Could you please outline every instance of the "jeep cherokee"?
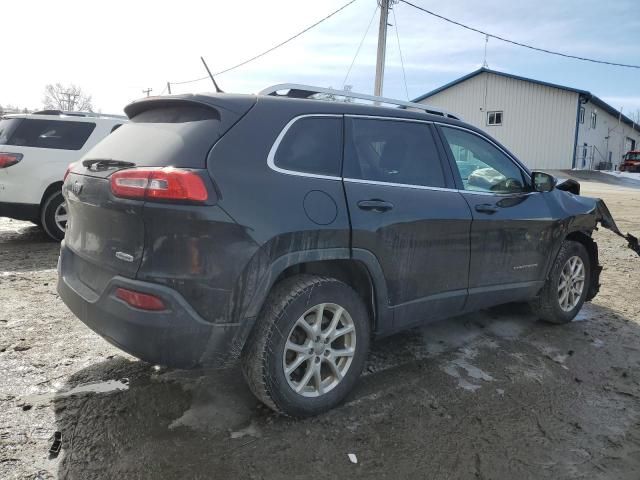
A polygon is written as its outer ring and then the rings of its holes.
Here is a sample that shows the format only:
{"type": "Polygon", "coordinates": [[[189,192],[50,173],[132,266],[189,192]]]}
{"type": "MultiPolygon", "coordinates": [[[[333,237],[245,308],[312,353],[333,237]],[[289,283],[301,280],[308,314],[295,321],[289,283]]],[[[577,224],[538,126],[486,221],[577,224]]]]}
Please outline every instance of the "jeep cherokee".
{"type": "Polygon", "coordinates": [[[272,409],[293,416],[315,415],[337,405],[353,387],[363,367],[371,339],[436,320],[509,302],[530,302],[539,318],[554,323],[568,323],[599,290],[598,251],[591,235],[605,208],[598,200],[579,196],[577,182],[557,185],[552,175],[529,171],[513,154],[485,133],[443,112],[379,106],[305,98],[313,93],[292,89],[287,95],[182,95],[141,99],[125,107],[130,120],[69,168],[63,188],[69,214],[59,265],[59,294],[76,316],[111,343],[145,361],[173,367],[226,366],[240,358],[246,380],[257,397],[272,409]]]}

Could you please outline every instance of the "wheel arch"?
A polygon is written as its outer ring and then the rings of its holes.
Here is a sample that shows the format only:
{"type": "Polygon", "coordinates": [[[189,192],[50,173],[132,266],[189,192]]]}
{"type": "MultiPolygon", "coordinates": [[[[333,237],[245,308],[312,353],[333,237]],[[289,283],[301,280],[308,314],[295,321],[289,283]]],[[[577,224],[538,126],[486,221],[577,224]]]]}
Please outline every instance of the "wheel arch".
{"type": "Polygon", "coordinates": [[[40,215],[42,210],[42,209],[47,198],[57,191],[61,191],[63,183],[62,181],[57,181],[52,183],[45,189],[45,190],[41,198],[40,203],[40,215]]]}
{"type": "Polygon", "coordinates": [[[362,298],[370,316],[372,333],[382,334],[392,329],[392,313],[388,306],[387,289],[381,267],[373,254],[365,250],[342,248],[293,252],[282,256],[272,262],[253,295],[250,303],[240,318],[240,328],[235,338],[233,351],[238,353],[243,349],[263,305],[274,286],[286,278],[303,273],[330,276],[344,282],[353,288],[362,298]]]}

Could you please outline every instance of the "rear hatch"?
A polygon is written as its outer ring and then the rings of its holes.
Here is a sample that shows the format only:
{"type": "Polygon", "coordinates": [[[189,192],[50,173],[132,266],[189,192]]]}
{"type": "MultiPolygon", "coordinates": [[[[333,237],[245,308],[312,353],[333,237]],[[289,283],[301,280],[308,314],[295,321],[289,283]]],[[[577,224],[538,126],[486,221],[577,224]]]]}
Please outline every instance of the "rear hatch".
{"type": "Polygon", "coordinates": [[[67,261],[73,265],[64,265],[64,270],[98,295],[115,274],[134,279],[143,258],[145,244],[144,207],[146,202],[160,202],[211,205],[216,202],[216,192],[206,169],[207,154],[212,147],[255,103],[255,97],[226,95],[210,96],[193,95],[146,99],[129,105],[125,110],[131,121],[119,128],[92,149],[79,161],[70,166],[63,188],[68,205],[69,219],[63,245],[74,253],[67,261]]]}

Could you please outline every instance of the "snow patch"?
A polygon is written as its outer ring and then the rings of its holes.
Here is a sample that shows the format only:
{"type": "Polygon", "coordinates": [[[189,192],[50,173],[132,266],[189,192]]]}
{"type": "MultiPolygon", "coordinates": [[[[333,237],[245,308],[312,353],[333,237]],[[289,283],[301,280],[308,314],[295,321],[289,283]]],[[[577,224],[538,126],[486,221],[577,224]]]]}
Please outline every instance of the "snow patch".
{"type": "Polygon", "coordinates": [[[47,403],[57,398],[62,398],[74,395],[83,394],[99,394],[108,393],[116,391],[125,391],[129,389],[129,383],[128,379],[122,379],[120,380],[110,380],[99,382],[92,382],[80,385],[68,390],[48,392],[47,393],[30,395],[23,397],[23,402],[30,404],[40,404],[47,403]]]}
{"type": "Polygon", "coordinates": [[[442,368],[443,371],[458,381],[458,387],[468,391],[474,392],[482,386],[477,383],[474,383],[473,380],[490,382],[495,380],[492,376],[469,362],[469,360],[473,360],[478,354],[477,350],[470,348],[463,348],[457,358],[446,363],[442,368]]]}

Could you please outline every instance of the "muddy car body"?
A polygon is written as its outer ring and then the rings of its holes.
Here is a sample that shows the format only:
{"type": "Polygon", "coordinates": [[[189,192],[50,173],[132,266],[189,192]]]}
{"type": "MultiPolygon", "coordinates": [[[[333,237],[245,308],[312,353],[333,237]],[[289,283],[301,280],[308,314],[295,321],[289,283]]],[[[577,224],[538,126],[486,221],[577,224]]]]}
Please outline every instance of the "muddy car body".
{"type": "Polygon", "coordinates": [[[225,366],[242,357],[245,376],[255,394],[274,410],[293,415],[314,415],[342,401],[360,373],[371,336],[384,336],[427,322],[508,302],[531,301],[541,318],[560,323],[571,320],[585,301],[597,294],[599,273],[597,248],[590,235],[600,218],[597,200],[575,195],[575,183],[556,186],[552,176],[527,170],[507,149],[481,131],[449,115],[392,108],[286,97],[215,94],[149,98],[127,106],[129,121],[70,168],[63,187],[71,219],[61,248],[58,289],[62,299],[83,322],[116,346],[148,362],[176,367],[225,366]],[[455,162],[498,170],[500,182],[482,189],[464,182],[455,162]],[[571,273],[571,260],[583,270],[571,273]]]}

